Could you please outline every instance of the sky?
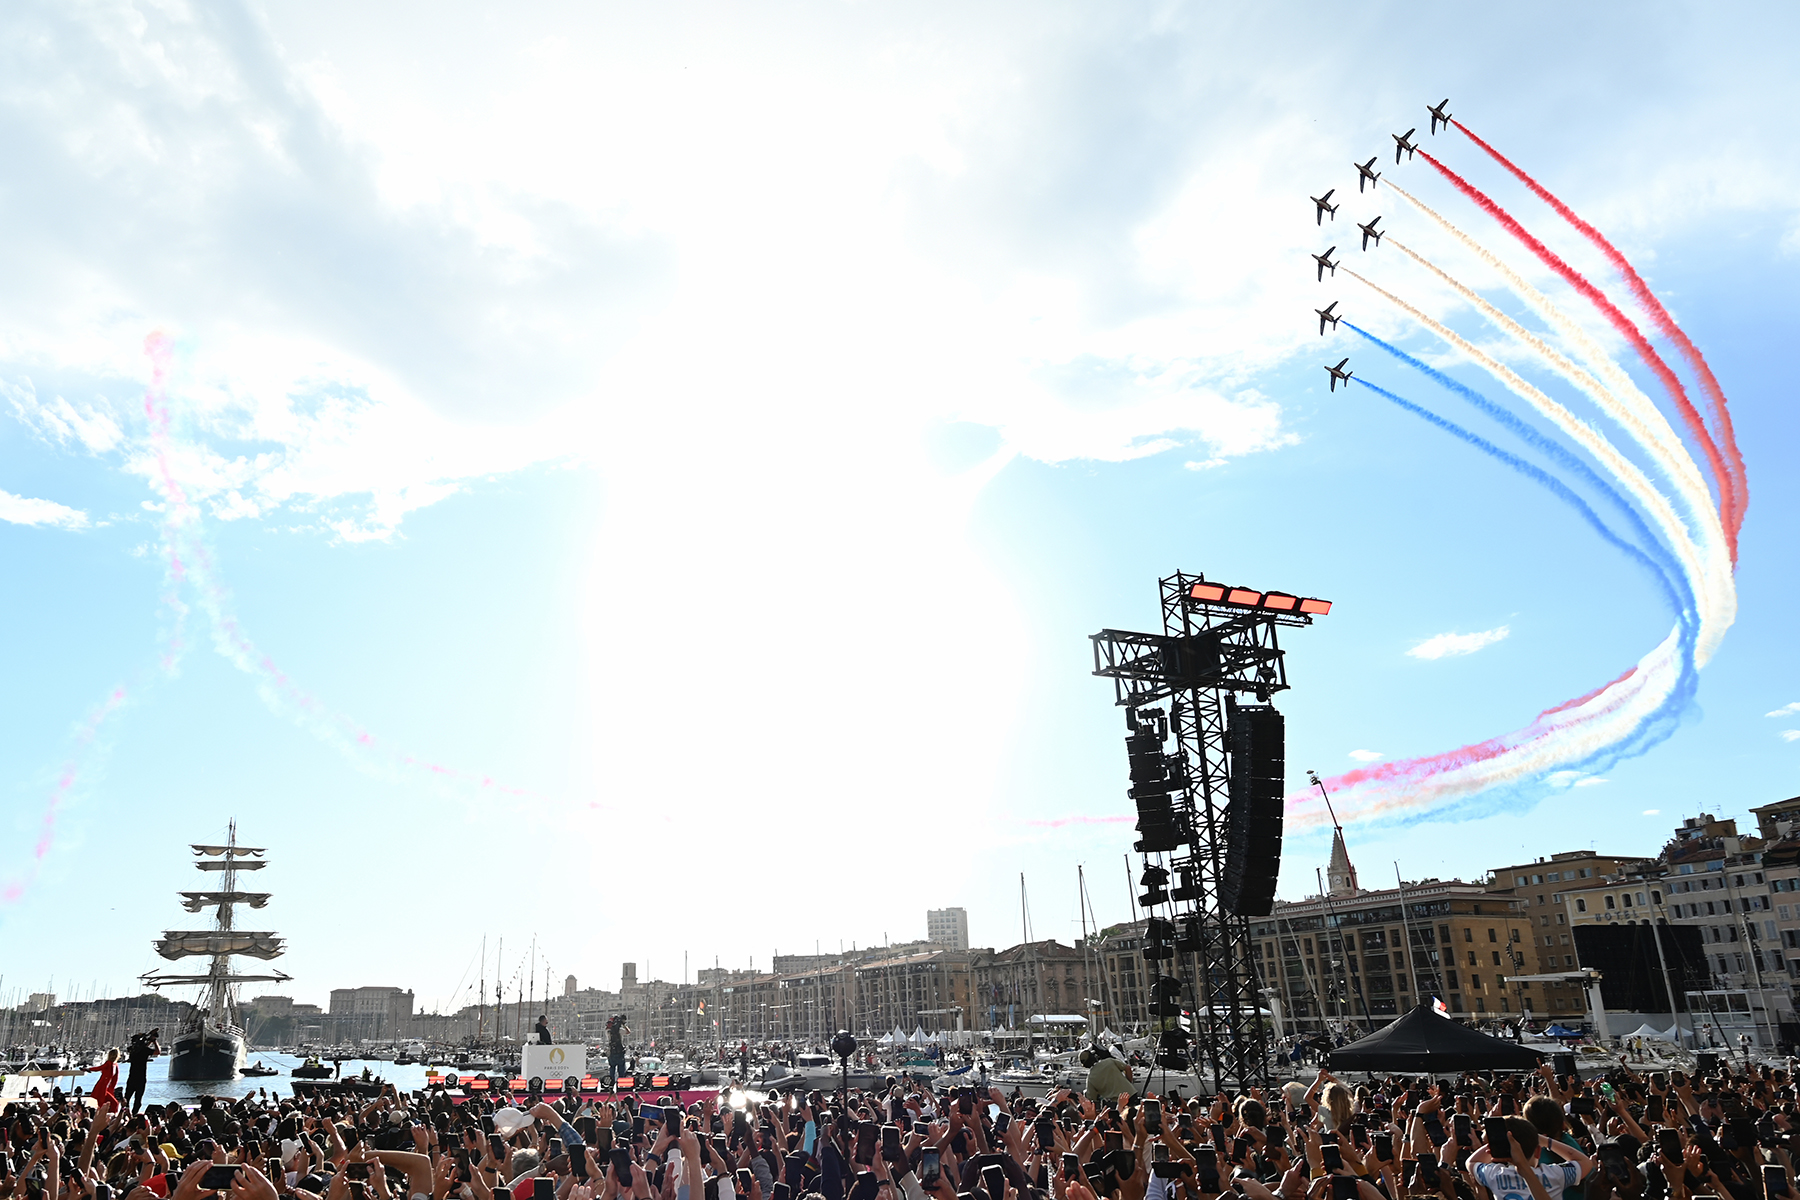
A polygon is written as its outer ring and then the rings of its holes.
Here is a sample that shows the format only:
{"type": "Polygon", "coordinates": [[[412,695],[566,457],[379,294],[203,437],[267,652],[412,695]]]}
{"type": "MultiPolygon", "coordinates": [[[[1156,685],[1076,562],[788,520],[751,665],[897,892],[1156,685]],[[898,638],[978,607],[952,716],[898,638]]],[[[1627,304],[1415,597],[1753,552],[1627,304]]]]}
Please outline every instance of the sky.
{"type": "MultiPolygon", "coordinates": [[[[425,1010],[470,1003],[485,938],[488,976],[519,977],[535,939],[537,976],[616,988],[622,961],[648,976],[923,936],[927,907],[966,906],[975,944],[1001,946],[1034,936],[1078,937],[1077,867],[1103,923],[1128,917],[1124,720],[1092,669],[1089,633],[1155,626],[1157,578],[1174,570],[1332,599],[1332,614],[1288,636],[1288,785],[1482,742],[1619,676],[1668,633],[1672,614],[1644,573],[1555,495],[1363,387],[1328,392],[1321,365],[1351,354],[1358,377],[1473,427],[1458,398],[1341,329],[1321,339],[1312,310],[1336,299],[1350,320],[1493,398],[1521,407],[1468,359],[1342,276],[1313,278],[1325,245],[1537,380],[1549,376],[1390,246],[1354,247],[1369,213],[1502,304],[1506,293],[1388,190],[1358,197],[1352,161],[1369,157],[1572,310],[1575,295],[1419,159],[1394,166],[1391,140],[1439,100],[1613,239],[1704,354],[1728,395],[1750,483],[1731,620],[1689,700],[1629,755],[1387,812],[1352,810],[1347,836],[1364,880],[1460,876],[1567,849],[1653,854],[1685,815],[1732,815],[1800,792],[1800,655],[1781,623],[1797,577],[1791,346],[1800,256],[1800,175],[1784,91],[1800,17],[1784,5],[1410,7],[1006,4],[91,3],[8,5],[0,24],[0,792],[0,993],[131,994],[159,932],[191,924],[172,893],[198,886],[185,846],[226,830],[270,851],[258,924],[290,939],[281,992],[320,1003],[333,986],[407,985],[425,1010]],[[1308,198],[1331,186],[1344,209],[1322,230],[1308,198]]],[[[1460,134],[1414,135],[1619,299],[1607,263],[1460,134]]],[[[1308,895],[1329,851],[1318,822],[1289,822],[1279,894],[1308,895]]]]}

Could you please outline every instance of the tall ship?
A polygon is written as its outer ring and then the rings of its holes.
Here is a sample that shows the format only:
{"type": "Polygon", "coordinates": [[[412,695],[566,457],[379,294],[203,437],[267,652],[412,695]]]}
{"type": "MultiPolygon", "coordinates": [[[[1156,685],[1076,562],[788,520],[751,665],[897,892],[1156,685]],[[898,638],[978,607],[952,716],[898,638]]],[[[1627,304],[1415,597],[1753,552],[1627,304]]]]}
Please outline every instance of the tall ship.
{"type": "Polygon", "coordinates": [[[269,962],[285,953],[285,940],[276,933],[240,930],[234,925],[237,908],[263,909],[271,893],[238,891],[238,873],[263,869],[265,849],[237,845],[233,820],[224,845],[193,844],[194,868],[217,877],[216,890],[180,891],[183,906],[190,914],[213,908],[216,918],[212,929],[166,931],[153,945],[159,955],[170,961],[203,956],[211,961],[205,974],[145,974],[141,980],[152,987],[197,986],[202,990],[193,1013],[174,1038],[168,1060],[169,1081],[207,1081],[234,1079],[245,1064],[245,1035],[239,1019],[238,987],[249,982],[285,982],[292,978],[273,968],[269,974],[235,974],[231,959],[241,955],[269,962]]]}

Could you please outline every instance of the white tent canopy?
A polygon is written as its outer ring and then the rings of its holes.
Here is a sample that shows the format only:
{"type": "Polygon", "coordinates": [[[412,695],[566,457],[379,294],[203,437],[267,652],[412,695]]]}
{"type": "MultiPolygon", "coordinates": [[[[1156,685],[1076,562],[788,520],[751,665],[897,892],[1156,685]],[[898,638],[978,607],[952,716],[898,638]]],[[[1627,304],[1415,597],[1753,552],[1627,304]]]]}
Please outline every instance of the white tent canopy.
{"type": "Polygon", "coordinates": [[[1664,1041],[1675,1041],[1673,1031],[1660,1031],[1648,1023],[1644,1023],[1637,1029],[1625,1035],[1627,1037],[1640,1037],[1664,1041]]]}
{"type": "Polygon", "coordinates": [[[923,1046],[928,1044],[931,1039],[924,1032],[921,1025],[916,1025],[914,1033],[907,1039],[908,1043],[914,1046],[923,1046]]]}

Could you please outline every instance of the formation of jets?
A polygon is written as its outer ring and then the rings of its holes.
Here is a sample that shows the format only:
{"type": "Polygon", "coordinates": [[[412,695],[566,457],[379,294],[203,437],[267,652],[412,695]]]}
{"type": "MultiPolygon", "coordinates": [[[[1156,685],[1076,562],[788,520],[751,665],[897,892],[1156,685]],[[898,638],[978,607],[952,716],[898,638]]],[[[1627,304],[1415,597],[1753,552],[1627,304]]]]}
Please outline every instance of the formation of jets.
{"type": "Polygon", "coordinates": [[[1335,193],[1335,188],[1331,188],[1321,197],[1310,197],[1316,208],[1316,225],[1321,225],[1324,218],[1328,213],[1334,221],[1336,212],[1340,206],[1329,204],[1330,197],[1335,193]]]}
{"type": "MultiPolygon", "coordinates": [[[[1417,131],[1415,126],[1404,133],[1390,135],[1395,145],[1395,164],[1401,163],[1403,154],[1410,160],[1420,148],[1412,137],[1417,131]]],[[[1358,171],[1358,194],[1378,184],[1381,173],[1373,169],[1379,159],[1377,155],[1362,163],[1352,163],[1358,171]]],[[[1441,127],[1447,129],[1453,120],[1447,108],[1450,101],[1446,98],[1435,105],[1427,106],[1430,119],[1430,135],[1435,136],[1441,127]]],[[[1372,242],[1378,247],[1385,231],[1375,228],[1382,218],[1378,215],[1366,223],[1356,223],[1362,238],[1362,250],[1366,252],[1372,242]]],[[[1315,224],[1320,227],[1328,214],[1334,219],[1339,206],[1330,203],[1334,188],[1320,196],[1310,197],[1315,206],[1315,224]]],[[[1339,302],[1335,300],[1323,308],[1313,310],[1319,318],[1319,335],[1324,336],[1329,326],[1334,332],[1342,316],[1335,311],[1339,302]]],[[[1345,356],[1336,365],[1326,365],[1332,393],[1341,382],[1347,387],[1354,374],[1345,368],[1349,360],[1345,356]]],[[[1322,283],[1326,270],[1334,274],[1340,262],[1330,258],[1337,248],[1333,245],[1322,254],[1314,254],[1317,279],[1322,283]]]]}

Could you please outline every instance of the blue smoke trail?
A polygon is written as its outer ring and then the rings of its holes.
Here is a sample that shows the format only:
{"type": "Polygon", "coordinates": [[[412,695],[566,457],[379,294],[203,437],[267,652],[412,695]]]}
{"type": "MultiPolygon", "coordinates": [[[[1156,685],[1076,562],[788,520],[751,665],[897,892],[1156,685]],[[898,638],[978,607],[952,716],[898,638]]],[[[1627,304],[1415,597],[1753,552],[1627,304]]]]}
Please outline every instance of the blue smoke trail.
{"type": "Polygon", "coordinates": [[[1649,544],[1655,557],[1615,534],[1584,499],[1553,475],[1427,409],[1359,377],[1352,379],[1403,409],[1452,434],[1536,482],[1576,510],[1607,541],[1650,572],[1675,613],[1679,628],[1681,671],[1669,696],[1625,739],[1563,769],[1602,770],[1623,758],[1641,754],[1670,736],[1697,691],[1698,674],[1692,659],[1697,620],[1689,580],[1675,565],[1660,541],[1651,536],[1640,515],[1609,485],[1563,447],[1547,440],[1505,409],[1351,324],[1357,333],[1450,387],[1485,411],[1492,411],[1505,425],[1519,429],[1533,444],[1544,444],[1554,458],[1566,462],[1614,501],[1649,544]]]}
{"type": "MultiPolygon", "coordinates": [[[[1645,569],[1654,579],[1673,613],[1680,619],[1692,597],[1686,601],[1678,594],[1677,585],[1661,565],[1638,546],[1615,533],[1584,499],[1565,484],[1541,468],[1508,452],[1441,416],[1359,377],[1354,377],[1353,381],[1473,446],[1539,484],[1577,511],[1603,538],[1645,569]]],[[[1682,590],[1686,591],[1684,577],[1677,576],[1682,582],[1682,590]]]]}
{"type": "MultiPolygon", "coordinates": [[[[1654,534],[1636,508],[1577,455],[1519,418],[1516,413],[1346,320],[1342,323],[1365,339],[1478,408],[1604,496],[1623,515],[1633,531],[1648,546],[1666,590],[1671,585],[1679,589],[1682,599],[1670,603],[1684,631],[1697,624],[1697,611],[1690,582],[1661,539],[1654,534]]],[[[1388,393],[1383,394],[1503,459],[1512,457],[1421,408],[1388,393]]],[[[1609,542],[1627,549],[1583,503],[1584,513],[1609,542]]],[[[1544,472],[1538,472],[1546,486],[1563,487],[1544,472]]],[[[1641,562],[1645,554],[1634,545],[1627,548],[1641,562]]],[[[1538,469],[1513,459],[1527,474],[1538,469]]]]}

